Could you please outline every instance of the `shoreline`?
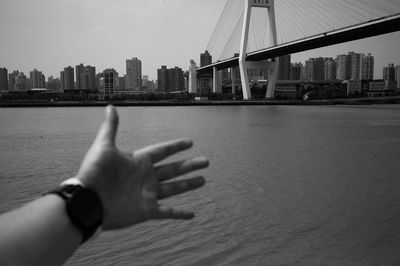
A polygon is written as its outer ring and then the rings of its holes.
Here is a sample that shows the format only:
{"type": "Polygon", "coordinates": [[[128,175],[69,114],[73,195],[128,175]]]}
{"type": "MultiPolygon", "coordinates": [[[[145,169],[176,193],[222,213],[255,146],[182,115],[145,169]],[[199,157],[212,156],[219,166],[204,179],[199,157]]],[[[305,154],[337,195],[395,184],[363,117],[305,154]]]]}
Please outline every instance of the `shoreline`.
{"type": "Polygon", "coordinates": [[[240,106],[251,105],[360,105],[383,104],[400,104],[400,96],[396,96],[394,97],[364,98],[333,99],[327,100],[312,100],[308,101],[296,100],[268,100],[264,99],[260,100],[242,100],[220,101],[140,101],[112,101],[108,102],[104,101],[62,101],[58,102],[38,101],[16,101],[0,102],[0,108],[3,107],[102,107],[111,104],[122,107],[125,106],[232,106],[236,105],[240,106]]]}

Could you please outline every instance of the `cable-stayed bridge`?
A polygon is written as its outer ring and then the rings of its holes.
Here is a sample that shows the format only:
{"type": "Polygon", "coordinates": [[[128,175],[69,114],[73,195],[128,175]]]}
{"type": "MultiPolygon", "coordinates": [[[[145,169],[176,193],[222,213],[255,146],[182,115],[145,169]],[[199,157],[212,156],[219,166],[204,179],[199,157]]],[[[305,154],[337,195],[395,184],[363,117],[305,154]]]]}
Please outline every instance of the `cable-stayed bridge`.
{"type": "Polygon", "coordinates": [[[251,98],[248,73],[248,69],[268,69],[268,86],[266,94],[267,98],[273,98],[279,62],[276,57],[331,45],[384,34],[400,30],[400,0],[227,0],[226,4],[212,35],[206,49],[213,57],[212,64],[198,68],[198,73],[213,72],[213,92],[219,92],[218,71],[224,69],[239,66],[242,90],[244,99],[251,98]]]}

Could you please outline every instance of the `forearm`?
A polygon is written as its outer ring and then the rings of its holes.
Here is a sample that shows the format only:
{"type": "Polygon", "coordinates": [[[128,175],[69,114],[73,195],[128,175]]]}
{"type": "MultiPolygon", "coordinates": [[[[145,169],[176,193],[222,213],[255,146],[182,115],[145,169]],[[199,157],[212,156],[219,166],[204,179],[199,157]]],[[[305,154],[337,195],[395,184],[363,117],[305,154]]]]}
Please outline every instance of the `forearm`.
{"type": "Polygon", "coordinates": [[[70,221],[66,212],[65,201],[58,195],[51,194],[40,198],[20,208],[8,213],[3,214],[0,220],[0,265],[59,265],[65,262],[79,246],[82,239],[82,234],[70,221]]]}

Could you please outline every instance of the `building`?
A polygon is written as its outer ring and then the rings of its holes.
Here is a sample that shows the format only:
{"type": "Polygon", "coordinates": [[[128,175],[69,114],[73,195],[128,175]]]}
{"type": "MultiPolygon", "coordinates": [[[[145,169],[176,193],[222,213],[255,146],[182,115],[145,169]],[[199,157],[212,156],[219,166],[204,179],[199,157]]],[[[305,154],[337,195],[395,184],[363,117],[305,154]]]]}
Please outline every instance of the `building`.
{"type": "Polygon", "coordinates": [[[326,58],[318,57],[320,58],[311,58],[305,62],[306,80],[311,81],[321,81],[325,80],[325,62],[326,58]]]}
{"type": "Polygon", "coordinates": [[[324,80],[328,80],[328,81],[332,80],[336,80],[337,72],[336,74],[337,68],[337,66],[336,61],[331,58],[327,58],[324,63],[324,80]]]}
{"type": "Polygon", "coordinates": [[[336,60],[337,62],[337,79],[341,80],[356,79],[360,79],[361,77],[361,65],[362,61],[361,59],[365,55],[352,52],[350,52],[346,55],[338,55],[336,60]]]}
{"type": "Polygon", "coordinates": [[[301,80],[302,78],[302,69],[304,68],[303,64],[298,62],[299,63],[295,63],[291,64],[291,71],[290,80],[301,80]]]}
{"type": "Polygon", "coordinates": [[[361,93],[361,81],[359,80],[353,79],[351,80],[347,80],[343,81],[343,84],[346,84],[347,89],[346,94],[347,96],[352,95],[362,94],[361,93]]]}
{"type": "Polygon", "coordinates": [[[288,55],[280,56],[279,59],[278,78],[278,80],[290,80],[291,66],[291,56],[290,54],[288,55]]]}
{"type": "Polygon", "coordinates": [[[46,85],[46,89],[50,91],[59,91],[61,88],[61,83],[59,78],[53,78],[53,76],[49,76],[51,77],[48,77],[48,80],[46,85]]]}
{"type": "Polygon", "coordinates": [[[75,67],[76,79],[76,89],[79,90],[83,90],[83,84],[85,81],[88,88],[88,81],[84,75],[84,65],[81,63],[80,65],[76,65],[75,67]]]}
{"type": "Polygon", "coordinates": [[[370,82],[369,81],[368,97],[380,97],[385,96],[385,81],[383,80],[375,80],[370,82]]]}
{"type": "Polygon", "coordinates": [[[397,65],[395,68],[395,75],[396,87],[399,91],[400,89],[400,65],[397,65]]]}
{"type": "Polygon", "coordinates": [[[361,79],[364,80],[373,80],[374,78],[374,57],[369,53],[367,56],[363,55],[361,59],[361,79]]]}
{"type": "Polygon", "coordinates": [[[157,70],[158,89],[159,92],[167,92],[168,90],[168,70],[166,66],[164,65],[162,65],[160,69],[157,70]]]}
{"type": "Polygon", "coordinates": [[[73,90],[75,89],[74,82],[74,71],[73,67],[69,66],[64,68],[64,72],[63,70],[60,74],[61,75],[62,87],[63,90],[73,90]]]}
{"type": "Polygon", "coordinates": [[[18,70],[14,70],[13,72],[9,74],[9,77],[8,82],[9,80],[8,86],[8,90],[16,90],[16,81],[19,74],[19,71],[18,70]]]}
{"type": "Polygon", "coordinates": [[[132,92],[138,93],[141,91],[142,87],[142,61],[135,57],[134,58],[126,60],[126,90],[132,92]]]}
{"type": "Polygon", "coordinates": [[[207,66],[205,65],[210,65],[212,62],[212,57],[207,50],[205,52],[200,54],[200,67],[207,66]]]}
{"type": "Polygon", "coordinates": [[[174,68],[168,69],[168,91],[183,91],[185,86],[184,83],[185,85],[184,77],[182,69],[176,66],[174,68]]]}
{"type": "Polygon", "coordinates": [[[44,88],[46,87],[45,80],[45,76],[41,73],[43,72],[36,70],[38,69],[34,69],[34,70],[30,72],[30,80],[31,88],[44,88]]]}
{"type": "Polygon", "coordinates": [[[0,68],[0,90],[8,90],[9,87],[8,82],[8,70],[5,68],[0,68]]]}
{"type": "Polygon", "coordinates": [[[103,85],[101,94],[102,94],[104,99],[110,99],[119,90],[119,81],[118,72],[112,68],[103,71],[103,81],[102,85],[103,85]]]}
{"type": "Polygon", "coordinates": [[[122,76],[124,77],[119,77],[119,92],[122,93],[126,93],[126,76],[122,76]]]}
{"type": "Polygon", "coordinates": [[[386,67],[383,67],[383,80],[395,81],[395,69],[394,64],[390,64],[386,67]]]}

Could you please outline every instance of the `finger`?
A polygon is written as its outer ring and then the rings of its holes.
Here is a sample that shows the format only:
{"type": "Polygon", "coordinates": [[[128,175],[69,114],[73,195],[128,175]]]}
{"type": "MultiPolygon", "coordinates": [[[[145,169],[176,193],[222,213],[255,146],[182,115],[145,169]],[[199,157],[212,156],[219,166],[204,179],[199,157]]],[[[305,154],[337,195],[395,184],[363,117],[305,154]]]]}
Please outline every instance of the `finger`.
{"type": "Polygon", "coordinates": [[[185,150],[189,148],[193,145],[192,141],[187,139],[176,139],[178,140],[174,140],[148,146],[140,150],[140,153],[148,154],[150,157],[153,163],[156,163],[178,152],[185,150]]]}
{"type": "Polygon", "coordinates": [[[175,209],[171,207],[160,206],[155,218],[160,219],[191,219],[194,217],[194,213],[190,211],[181,210],[175,209]]]}
{"type": "Polygon", "coordinates": [[[209,162],[207,158],[203,157],[199,157],[188,160],[170,163],[163,165],[157,166],[156,169],[158,176],[158,180],[161,182],[190,172],[193,171],[205,168],[209,165],[209,162]]]}
{"type": "Polygon", "coordinates": [[[110,145],[115,146],[115,141],[119,122],[119,118],[116,110],[113,105],[109,105],[106,107],[105,114],[105,119],[103,123],[100,128],[100,129],[96,138],[96,141],[106,144],[110,145]]]}
{"type": "Polygon", "coordinates": [[[194,177],[196,178],[192,178],[184,180],[173,182],[163,183],[159,184],[158,193],[158,198],[160,199],[186,192],[190,190],[193,190],[202,186],[205,184],[205,179],[202,177],[194,177]]]}

